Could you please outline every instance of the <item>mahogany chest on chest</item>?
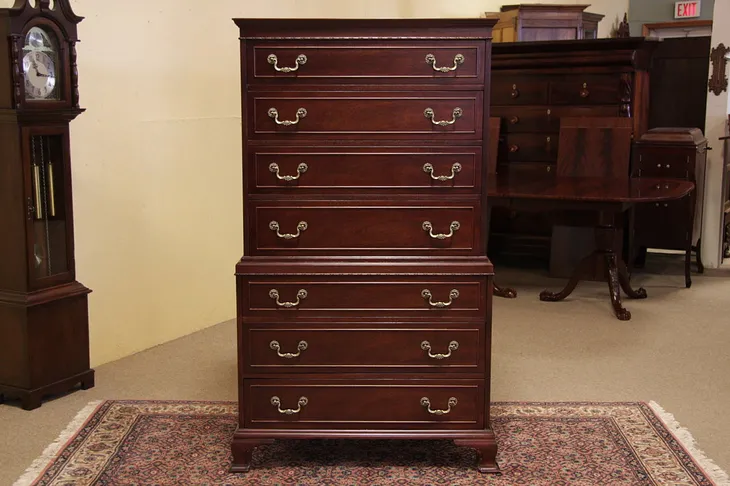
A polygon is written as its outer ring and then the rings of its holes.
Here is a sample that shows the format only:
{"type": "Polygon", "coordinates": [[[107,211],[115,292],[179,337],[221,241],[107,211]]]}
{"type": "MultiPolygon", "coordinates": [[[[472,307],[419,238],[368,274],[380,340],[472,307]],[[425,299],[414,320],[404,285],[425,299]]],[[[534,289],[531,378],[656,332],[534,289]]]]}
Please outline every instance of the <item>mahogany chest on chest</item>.
{"type": "Polygon", "coordinates": [[[480,471],[496,472],[496,443],[490,423],[491,287],[493,268],[486,255],[486,235],[483,229],[486,204],[484,159],[488,141],[491,28],[495,20],[234,19],[240,30],[244,200],[244,255],[236,267],[239,382],[239,419],[232,446],[234,472],[249,470],[253,448],[281,438],[345,438],[454,439],[457,444],[477,448],[480,471]]]}

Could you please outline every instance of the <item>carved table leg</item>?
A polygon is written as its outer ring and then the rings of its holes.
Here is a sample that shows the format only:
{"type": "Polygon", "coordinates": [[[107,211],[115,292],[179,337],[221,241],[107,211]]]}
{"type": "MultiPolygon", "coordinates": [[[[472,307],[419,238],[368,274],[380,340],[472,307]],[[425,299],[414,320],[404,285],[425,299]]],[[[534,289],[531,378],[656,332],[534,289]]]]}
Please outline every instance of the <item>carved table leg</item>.
{"type": "Polygon", "coordinates": [[[617,265],[618,269],[618,273],[620,285],[623,290],[630,298],[637,299],[643,299],[647,298],[647,294],[645,289],[641,287],[635,290],[631,287],[630,280],[630,276],[626,265],[621,258],[616,258],[617,265]]]}
{"type": "Polygon", "coordinates": [[[517,293],[515,289],[505,287],[501,287],[493,283],[493,295],[500,297],[507,298],[517,298],[517,293]]]}
{"type": "Polygon", "coordinates": [[[539,297],[541,301],[549,301],[551,302],[560,301],[568,297],[572,293],[583,276],[590,271],[595,262],[596,254],[592,253],[581,261],[573,272],[570,279],[564,288],[564,289],[558,292],[552,292],[544,289],[540,294],[539,297]]]}
{"type": "Polygon", "coordinates": [[[501,472],[496,461],[497,449],[497,445],[495,440],[480,440],[468,439],[460,440],[458,439],[453,441],[456,446],[459,446],[475,448],[477,452],[477,468],[480,473],[499,473],[501,472]]]}
{"type": "Polygon", "coordinates": [[[644,288],[634,290],[631,286],[628,271],[624,262],[614,252],[613,243],[616,230],[615,224],[616,214],[601,212],[600,217],[600,224],[595,227],[596,251],[582,260],[574,272],[566,286],[562,291],[556,293],[545,290],[540,295],[540,301],[556,301],[563,300],[571,294],[583,274],[590,269],[596,257],[603,256],[606,264],[607,281],[612,305],[616,316],[620,320],[631,320],[631,313],[621,305],[621,289],[630,297],[640,299],[648,297],[644,288]]]}
{"type": "Polygon", "coordinates": [[[253,451],[257,446],[270,444],[273,443],[273,439],[242,439],[234,438],[232,445],[232,449],[233,461],[230,470],[233,473],[244,473],[249,471],[251,467],[251,460],[253,451]]]}

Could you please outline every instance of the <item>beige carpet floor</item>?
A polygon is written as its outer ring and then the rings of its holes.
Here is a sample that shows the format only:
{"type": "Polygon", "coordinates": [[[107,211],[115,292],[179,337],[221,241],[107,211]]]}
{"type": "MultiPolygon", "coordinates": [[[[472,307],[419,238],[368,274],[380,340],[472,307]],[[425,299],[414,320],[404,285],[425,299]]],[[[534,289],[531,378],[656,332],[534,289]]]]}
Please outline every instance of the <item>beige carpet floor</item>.
{"type": "MultiPolygon", "coordinates": [[[[564,282],[543,277],[540,271],[497,269],[500,284],[517,287],[520,296],[514,300],[494,299],[492,400],[507,401],[656,401],[694,435],[698,446],[720,467],[730,472],[730,272],[730,267],[707,272],[705,276],[693,275],[694,286],[685,290],[677,256],[651,257],[646,269],[632,280],[645,287],[650,297],[642,301],[625,301],[634,318],[626,323],[613,318],[604,283],[582,282],[572,297],[562,303],[543,303],[536,297],[542,288],[559,289],[564,282]]],[[[100,399],[153,399],[236,400],[235,326],[231,321],[97,368],[96,388],[77,392],[44,403],[40,409],[26,413],[13,402],[0,406],[0,485],[11,485],[89,401],[100,399]]]]}

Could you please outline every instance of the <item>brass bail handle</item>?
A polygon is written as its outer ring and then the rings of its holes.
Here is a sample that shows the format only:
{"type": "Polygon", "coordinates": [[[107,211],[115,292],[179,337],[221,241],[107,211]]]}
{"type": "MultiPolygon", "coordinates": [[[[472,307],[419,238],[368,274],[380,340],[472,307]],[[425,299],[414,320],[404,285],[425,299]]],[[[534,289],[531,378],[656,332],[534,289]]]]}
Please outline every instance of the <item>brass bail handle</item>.
{"type": "Polygon", "coordinates": [[[295,66],[290,68],[291,67],[278,67],[278,59],[276,55],[272,53],[267,56],[267,62],[272,65],[277,72],[290,73],[298,70],[300,66],[306,64],[307,60],[307,56],[303,54],[298,55],[295,61],[295,66]]]}
{"type": "Polygon", "coordinates": [[[420,403],[423,407],[427,409],[430,414],[439,415],[444,415],[450,413],[451,409],[456,406],[458,402],[455,397],[451,397],[448,399],[447,406],[448,408],[444,410],[438,409],[435,410],[431,409],[431,404],[429,398],[425,397],[421,397],[420,403]]]}
{"type": "Polygon", "coordinates": [[[459,65],[463,64],[465,57],[461,54],[456,54],[454,58],[452,67],[436,67],[436,57],[430,53],[425,56],[426,63],[432,66],[433,70],[438,72],[445,73],[456,70],[459,65]]]}
{"type": "Polygon", "coordinates": [[[463,108],[457,107],[452,110],[452,120],[435,120],[435,111],[429,107],[424,110],[424,116],[429,119],[430,119],[433,125],[442,126],[446,126],[453,125],[458,119],[462,117],[463,113],[463,108]]]}
{"type": "Polygon", "coordinates": [[[462,168],[460,163],[457,162],[452,165],[451,170],[451,175],[446,175],[436,176],[433,174],[434,170],[433,164],[429,163],[424,164],[423,169],[424,172],[430,174],[431,179],[442,182],[454,179],[457,173],[461,172],[462,168]]]}

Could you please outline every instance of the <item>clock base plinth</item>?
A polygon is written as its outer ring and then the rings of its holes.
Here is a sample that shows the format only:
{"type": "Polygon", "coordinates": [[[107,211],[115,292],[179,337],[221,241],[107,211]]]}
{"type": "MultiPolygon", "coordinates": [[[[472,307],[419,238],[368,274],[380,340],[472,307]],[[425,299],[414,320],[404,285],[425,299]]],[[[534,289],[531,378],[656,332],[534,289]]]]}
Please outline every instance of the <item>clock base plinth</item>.
{"type": "Polygon", "coordinates": [[[79,390],[86,390],[95,387],[94,370],[90,369],[84,372],[45,386],[31,390],[0,384],[0,403],[4,403],[8,399],[20,399],[22,409],[29,411],[39,408],[42,404],[44,398],[60,395],[79,390]]]}

